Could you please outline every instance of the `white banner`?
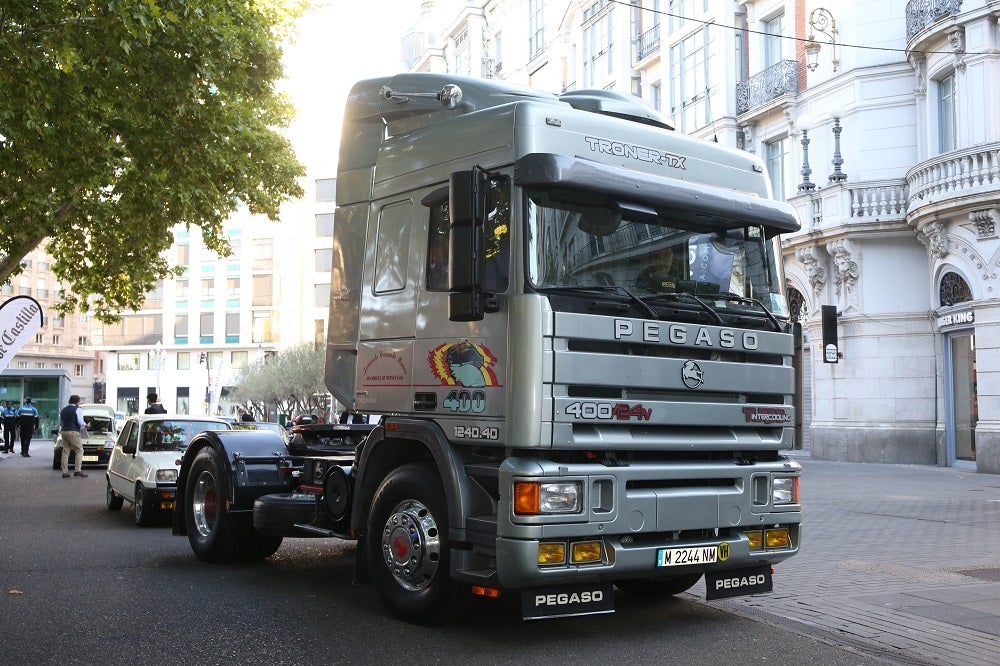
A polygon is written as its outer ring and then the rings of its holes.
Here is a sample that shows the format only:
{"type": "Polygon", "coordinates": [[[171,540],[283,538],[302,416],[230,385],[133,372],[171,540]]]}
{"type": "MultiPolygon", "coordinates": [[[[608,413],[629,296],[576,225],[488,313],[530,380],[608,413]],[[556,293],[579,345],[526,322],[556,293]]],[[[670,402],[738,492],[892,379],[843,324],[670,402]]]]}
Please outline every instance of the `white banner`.
{"type": "Polygon", "coordinates": [[[0,371],[6,369],[15,355],[21,348],[43,326],[43,313],[41,305],[33,298],[28,296],[15,296],[0,306],[0,371]]]}

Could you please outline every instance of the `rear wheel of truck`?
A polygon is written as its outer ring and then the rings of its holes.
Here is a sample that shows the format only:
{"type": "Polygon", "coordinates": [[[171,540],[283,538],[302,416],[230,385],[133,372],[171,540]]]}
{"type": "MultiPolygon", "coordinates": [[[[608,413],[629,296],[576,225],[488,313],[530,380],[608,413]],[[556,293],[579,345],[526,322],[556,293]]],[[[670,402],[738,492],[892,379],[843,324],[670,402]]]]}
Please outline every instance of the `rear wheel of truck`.
{"type": "Polygon", "coordinates": [[[373,583],[382,601],[395,615],[409,622],[427,625],[443,622],[460,614],[470,599],[468,589],[450,579],[450,547],[447,509],[441,482],[436,473],[427,465],[411,464],[396,468],[386,476],[376,492],[368,518],[366,538],[366,556],[373,583]]]}
{"type": "Polygon", "coordinates": [[[201,560],[211,562],[228,562],[240,557],[247,538],[246,530],[250,526],[228,513],[225,505],[230,493],[228,476],[220,454],[212,448],[205,448],[198,453],[191,466],[185,491],[183,511],[190,544],[195,555],[201,560]]]}
{"type": "Polygon", "coordinates": [[[698,582],[702,574],[699,573],[679,576],[665,579],[634,579],[615,581],[615,586],[628,595],[644,601],[653,601],[666,598],[680,594],[688,590],[698,582]]]}

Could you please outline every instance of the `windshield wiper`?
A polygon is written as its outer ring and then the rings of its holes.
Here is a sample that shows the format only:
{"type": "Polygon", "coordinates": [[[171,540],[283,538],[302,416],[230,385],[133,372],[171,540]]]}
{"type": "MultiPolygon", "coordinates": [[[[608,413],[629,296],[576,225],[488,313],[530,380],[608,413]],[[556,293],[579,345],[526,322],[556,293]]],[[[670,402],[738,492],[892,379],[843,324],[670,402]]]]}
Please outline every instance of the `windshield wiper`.
{"type": "Polygon", "coordinates": [[[776,332],[781,332],[783,329],[780,323],[763,303],[758,299],[751,297],[741,296],[732,292],[721,292],[713,297],[736,302],[742,305],[753,305],[759,307],[765,314],[775,328],[776,332]]]}
{"type": "Polygon", "coordinates": [[[699,297],[689,292],[671,292],[667,293],[654,294],[646,297],[646,299],[653,300],[653,299],[660,300],[660,299],[678,301],[686,299],[693,300],[699,307],[710,315],[718,325],[725,325],[725,322],[715,309],[699,297]]]}
{"type": "Polygon", "coordinates": [[[654,319],[659,319],[659,315],[654,308],[627,288],[619,285],[588,285],[586,286],[557,286],[545,288],[545,291],[562,291],[579,292],[596,291],[615,292],[623,294],[631,301],[639,305],[654,319]]]}

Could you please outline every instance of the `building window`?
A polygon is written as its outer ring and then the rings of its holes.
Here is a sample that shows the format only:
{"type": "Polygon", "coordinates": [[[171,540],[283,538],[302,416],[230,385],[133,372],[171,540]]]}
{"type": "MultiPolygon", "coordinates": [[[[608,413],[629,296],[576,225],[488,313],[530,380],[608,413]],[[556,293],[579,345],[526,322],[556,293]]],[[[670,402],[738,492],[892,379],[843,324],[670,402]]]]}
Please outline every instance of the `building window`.
{"type": "Polygon", "coordinates": [[[187,314],[180,314],[175,315],[174,336],[174,340],[175,344],[188,344],[189,328],[189,319],[187,314]]]}
{"type": "Polygon", "coordinates": [[[314,284],[314,307],[328,307],[330,300],[330,283],[314,284]]]}
{"type": "Polygon", "coordinates": [[[89,343],[89,338],[86,336],[79,336],[78,340],[78,344],[81,346],[87,346],[91,343],[89,343]]]}
{"type": "Polygon", "coordinates": [[[765,160],[774,196],[779,199],[783,200],[787,197],[785,175],[787,162],[789,158],[787,137],[764,143],[765,160]]]}
{"type": "Polygon", "coordinates": [[[469,47],[468,30],[466,29],[454,39],[454,72],[458,75],[467,77],[472,75],[471,64],[471,60],[469,47]]]}
{"type": "Polygon", "coordinates": [[[315,235],[318,237],[333,237],[334,218],[334,214],[330,213],[318,214],[315,217],[315,235]]]}
{"type": "Polygon", "coordinates": [[[271,275],[255,275],[253,278],[253,288],[252,305],[257,306],[270,306],[272,303],[273,280],[271,275]]]}
{"type": "Polygon", "coordinates": [[[708,0],[670,0],[667,12],[670,17],[670,31],[681,30],[685,26],[686,18],[691,18],[705,13],[708,9],[708,0]]]}
{"type": "Polygon", "coordinates": [[[211,370],[215,370],[221,367],[223,359],[223,351],[211,351],[206,354],[207,367],[211,370]]]}
{"type": "Polygon", "coordinates": [[[336,178],[331,178],[329,179],[318,179],[315,181],[316,187],[316,202],[334,202],[336,199],[336,178]]]}
{"type": "Polygon", "coordinates": [[[939,299],[941,307],[948,307],[959,303],[968,302],[974,299],[968,284],[961,276],[954,272],[948,272],[942,278],[939,289],[939,299]]]}
{"type": "Polygon", "coordinates": [[[209,312],[200,314],[200,336],[199,340],[201,344],[212,344],[214,341],[214,313],[209,312]]]}
{"type": "Polygon", "coordinates": [[[707,26],[693,33],[678,43],[673,45],[670,50],[670,66],[672,87],[671,96],[671,113],[681,132],[691,132],[709,123],[707,98],[708,94],[707,77],[709,32],[707,26]]]}
{"type": "Polygon", "coordinates": [[[201,279],[201,296],[214,296],[214,278],[210,278],[206,279],[201,279]]]}
{"type": "Polygon", "coordinates": [[[229,277],[226,281],[226,291],[227,295],[232,296],[239,295],[240,287],[240,277],[229,277]]]}
{"type": "Polygon", "coordinates": [[[315,252],[315,272],[332,272],[332,249],[317,249],[315,252]]]}
{"type": "Polygon", "coordinates": [[[248,365],[248,351],[233,351],[231,354],[231,367],[234,369],[245,369],[248,365]]]}
{"type": "Polygon", "coordinates": [[[585,86],[601,86],[613,73],[613,50],[612,5],[607,5],[604,0],[593,4],[584,14],[583,43],[583,81],[585,86]]]}
{"type": "Polygon", "coordinates": [[[176,413],[181,414],[188,414],[190,406],[190,387],[177,387],[176,408],[176,413]]]}
{"type": "Polygon", "coordinates": [[[273,268],[273,252],[274,242],[270,237],[265,239],[254,239],[254,253],[253,268],[256,270],[269,270],[273,268]]]}
{"type": "Polygon", "coordinates": [[[44,343],[44,337],[42,333],[37,333],[35,336],[35,344],[39,344],[40,345],[44,343]]]}
{"type": "Polygon", "coordinates": [[[657,83],[650,86],[650,105],[656,110],[661,110],[662,104],[661,83],[657,83]]]}
{"type": "Polygon", "coordinates": [[[277,328],[273,314],[269,313],[253,314],[252,342],[255,344],[276,342],[274,332],[277,328]]]}
{"type": "Polygon", "coordinates": [[[177,370],[191,370],[191,356],[190,352],[177,352],[177,357],[176,366],[177,370]]]}
{"type": "Polygon", "coordinates": [[[232,344],[239,343],[240,335],[240,313],[236,312],[237,313],[226,313],[225,318],[225,324],[226,328],[225,333],[225,342],[232,344]]]}
{"type": "Polygon", "coordinates": [[[776,64],[782,60],[783,26],[784,15],[780,14],[771,19],[762,22],[764,46],[764,69],[776,64]]]}
{"type": "Polygon", "coordinates": [[[176,246],[177,254],[177,262],[179,266],[188,266],[190,262],[190,246],[186,244],[179,244],[176,246]]]}
{"type": "Polygon", "coordinates": [[[74,364],[74,376],[79,377],[83,377],[85,373],[85,366],[82,364],[74,364]]]}
{"type": "Polygon", "coordinates": [[[52,336],[52,344],[55,345],[60,345],[61,343],[61,336],[57,334],[56,334],[52,336]]]}
{"type": "Polygon", "coordinates": [[[314,342],[317,349],[322,349],[326,339],[325,320],[321,319],[314,319],[314,342]]]}
{"type": "Polygon", "coordinates": [[[540,55],[544,49],[545,45],[544,36],[544,0],[528,0],[528,22],[529,44],[529,60],[533,59],[540,55]]]}
{"type": "Polygon", "coordinates": [[[118,370],[123,371],[135,371],[140,369],[140,354],[136,353],[120,353],[117,355],[118,365],[118,370]]]}
{"type": "Polygon", "coordinates": [[[938,126],[939,148],[940,153],[950,152],[957,148],[957,123],[955,98],[956,94],[956,87],[955,74],[953,73],[938,81],[938,126]]]}

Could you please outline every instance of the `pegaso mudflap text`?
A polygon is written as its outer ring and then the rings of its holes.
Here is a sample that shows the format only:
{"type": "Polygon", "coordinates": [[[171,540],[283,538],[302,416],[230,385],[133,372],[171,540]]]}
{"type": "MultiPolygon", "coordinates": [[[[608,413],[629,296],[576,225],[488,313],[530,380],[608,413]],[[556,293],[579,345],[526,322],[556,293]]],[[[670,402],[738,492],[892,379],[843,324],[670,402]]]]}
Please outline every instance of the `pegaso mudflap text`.
{"type": "Polygon", "coordinates": [[[614,597],[612,583],[594,583],[526,589],[522,591],[522,618],[526,620],[595,614],[614,613],[614,597]]]}

